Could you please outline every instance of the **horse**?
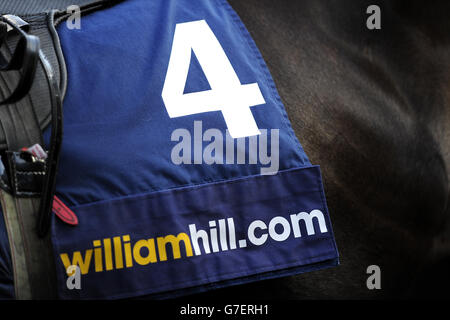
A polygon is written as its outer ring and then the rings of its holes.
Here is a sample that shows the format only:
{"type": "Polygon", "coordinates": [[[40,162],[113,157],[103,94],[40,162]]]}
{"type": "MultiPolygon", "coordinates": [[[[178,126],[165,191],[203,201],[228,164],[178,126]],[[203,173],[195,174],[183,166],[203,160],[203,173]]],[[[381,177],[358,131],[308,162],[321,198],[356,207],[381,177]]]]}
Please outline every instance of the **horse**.
{"type": "Polygon", "coordinates": [[[447,15],[450,5],[444,0],[425,5],[422,1],[380,0],[376,3],[381,9],[381,29],[368,29],[366,23],[370,1],[256,0],[228,1],[241,18],[258,46],[272,74],[296,135],[312,162],[321,165],[326,195],[340,257],[340,265],[335,268],[216,290],[191,296],[192,299],[220,300],[228,297],[270,299],[378,299],[408,297],[442,297],[450,280],[446,272],[450,264],[450,188],[450,24],[447,15]],[[368,288],[368,266],[379,266],[381,274],[381,289],[368,288]]]}

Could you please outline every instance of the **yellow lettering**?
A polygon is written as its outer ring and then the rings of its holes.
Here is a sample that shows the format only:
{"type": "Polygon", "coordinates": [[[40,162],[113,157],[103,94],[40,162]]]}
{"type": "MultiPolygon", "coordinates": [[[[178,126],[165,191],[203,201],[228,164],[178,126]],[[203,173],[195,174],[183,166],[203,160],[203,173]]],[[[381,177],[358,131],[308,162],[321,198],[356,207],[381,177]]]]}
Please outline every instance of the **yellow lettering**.
{"type": "Polygon", "coordinates": [[[156,244],[154,238],[136,241],[132,249],[129,235],[119,236],[112,238],[106,238],[102,240],[93,240],[93,249],[89,249],[84,252],[84,257],[80,251],[74,251],[71,259],[67,253],[60,254],[60,258],[66,270],[72,265],[78,265],[82,274],[88,274],[93,254],[94,260],[95,272],[101,272],[104,270],[103,261],[103,251],[105,258],[105,270],[122,269],[124,266],[124,257],[126,268],[133,267],[133,260],[140,265],[146,265],[150,263],[156,263],[158,260],[156,246],[159,253],[160,261],[167,261],[167,244],[170,244],[172,251],[172,255],[174,259],[181,259],[181,242],[184,243],[185,252],[187,257],[193,256],[193,252],[191,242],[189,236],[185,233],[179,233],[177,236],[171,235],[156,238],[156,244]],[[142,248],[146,248],[148,253],[142,253],[142,248]],[[115,259],[113,264],[113,250],[115,259]],[[123,252],[122,249],[122,241],[123,243],[123,252]]]}
{"type": "Polygon", "coordinates": [[[94,241],[93,242],[93,246],[98,248],[95,248],[94,251],[95,269],[96,272],[102,272],[103,270],[103,261],[101,245],[101,241],[100,240],[96,240],[94,241]]]}
{"type": "Polygon", "coordinates": [[[131,244],[129,243],[130,239],[130,237],[129,235],[125,235],[124,237],[123,235],[124,247],[125,254],[126,268],[131,267],[133,266],[131,250],[131,244]]]}
{"type": "Polygon", "coordinates": [[[123,259],[122,252],[121,241],[120,237],[114,237],[113,240],[114,246],[115,264],[116,269],[120,269],[123,268],[123,259]]]}
{"type": "Polygon", "coordinates": [[[174,235],[168,235],[164,237],[158,237],[157,239],[160,261],[167,261],[166,243],[170,243],[172,248],[173,258],[177,259],[181,258],[180,243],[182,240],[185,246],[186,252],[186,256],[193,256],[192,248],[189,236],[185,233],[179,233],[176,238],[174,235]]]}
{"type": "Polygon", "coordinates": [[[112,254],[111,239],[109,238],[107,238],[103,240],[105,256],[105,266],[106,270],[111,270],[113,269],[112,254]]]}
{"type": "Polygon", "coordinates": [[[77,251],[73,253],[72,262],[69,258],[68,254],[64,253],[59,255],[65,268],[67,270],[69,266],[74,265],[78,265],[82,274],[88,274],[90,265],[92,254],[93,249],[89,249],[85,251],[85,257],[83,258],[80,251],[77,251]]]}
{"type": "Polygon", "coordinates": [[[156,256],[154,239],[149,239],[147,240],[141,240],[137,242],[136,243],[133,248],[133,253],[134,259],[138,264],[142,265],[146,265],[150,263],[154,263],[158,261],[156,256]],[[147,247],[148,253],[146,257],[142,257],[141,253],[141,249],[145,247],[146,249],[147,247]]]}

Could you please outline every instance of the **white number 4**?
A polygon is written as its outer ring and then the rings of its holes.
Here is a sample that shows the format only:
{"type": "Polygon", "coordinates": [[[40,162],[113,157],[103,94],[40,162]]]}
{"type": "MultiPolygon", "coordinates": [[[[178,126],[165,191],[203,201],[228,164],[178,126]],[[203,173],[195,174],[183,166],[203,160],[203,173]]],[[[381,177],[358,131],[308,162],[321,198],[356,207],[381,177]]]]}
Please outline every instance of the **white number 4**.
{"type": "Polygon", "coordinates": [[[213,111],[221,111],[228,128],[231,137],[238,138],[261,134],[249,107],[266,103],[257,83],[242,85],[228,58],[218,40],[204,19],[192,22],[176,24],[172,49],[162,95],[163,100],[168,113],[171,118],[213,111]],[[194,52],[212,90],[183,94],[188,75],[192,50],[194,52]]]}

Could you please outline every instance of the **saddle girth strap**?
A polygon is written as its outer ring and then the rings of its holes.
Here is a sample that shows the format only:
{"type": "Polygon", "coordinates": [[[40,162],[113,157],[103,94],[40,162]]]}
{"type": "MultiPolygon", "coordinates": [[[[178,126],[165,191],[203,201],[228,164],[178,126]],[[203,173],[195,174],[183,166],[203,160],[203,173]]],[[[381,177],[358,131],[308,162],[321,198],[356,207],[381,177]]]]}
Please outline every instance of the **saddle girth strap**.
{"type": "Polygon", "coordinates": [[[37,214],[39,207],[39,199],[33,198],[16,198],[1,190],[0,197],[5,223],[7,228],[11,251],[14,275],[15,298],[20,300],[39,299],[53,299],[56,297],[55,284],[55,275],[53,258],[51,249],[50,236],[48,235],[44,238],[38,237],[36,230],[37,214]]]}

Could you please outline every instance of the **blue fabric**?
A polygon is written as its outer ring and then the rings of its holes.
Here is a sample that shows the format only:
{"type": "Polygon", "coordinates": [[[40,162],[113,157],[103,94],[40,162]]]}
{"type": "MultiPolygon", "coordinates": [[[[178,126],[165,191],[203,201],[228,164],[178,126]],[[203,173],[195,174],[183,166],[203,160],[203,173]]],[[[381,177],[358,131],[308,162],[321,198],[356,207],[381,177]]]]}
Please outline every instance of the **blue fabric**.
{"type": "Polygon", "coordinates": [[[14,279],[9,241],[7,233],[2,210],[0,205],[0,300],[14,299],[15,295],[14,290],[14,279]]]}
{"type": "MultiPolygon", "coordinates": [[[[68,71],[68,88],[64,103],[64,139],[56,193],[79,216],[80,226],[70,227],[57,220],[53,222],[52,234],[59,281],[59,293],[62,298],[115,298],[151,294],[179,294],[180,290],[195,291],[214,287],[303,272],[336,265],[338,257],[322,186],[319,168],[312,166],[294,134],[269,72],[260,54],[245,28],[230,6],[223,0],[130,0],[83,17],[81,29],[69,29],[63,22],[58,29],[68,71]],[[279,172],[274,175],[260,176],[263,163],[250,161],[250,138],[245,138],[245,164],[175,164],[170,156],[178,141],[171,141],[172,132],[181,128],[193,134],[201,127],[201,132],[215,127],[225,138],[227,127],[221,112],[210,112],[170,119],[161,96],[171,51],[176,24],[199,20],[206,21],[222,46],[242,84],[257,83],[266,103],[250,109],[259,128],[268,132],[268,151],[275,131],[279,129],[279,172]],[[268,225],[275,216],[283,223],[289,222],[292,214],[303,212],[309,214],[318,209],[323,216],[326,231],[320,229],[319,219],[314,218],[314,234],[305,236],[305,226],[301,223],[302,237],[293,237],[293,223],[290,237],[282,241],[268,239],[263,246],[250,243],[245,247],[204,254],[189,256],[186,247],[180,246],[181,258],[176,258],[170,243],[167,247],[168,258],[161,257],[157,238],[184,233],[193,241],[189,224],[212,233],[210,223],[216,224],[233,219],[236,230],[236,241],[245,240],[248,229],[252,222],[260,220],[268,225]],[[77,254],[80,263],[85,265],[81,290],[68,290],[66,284],[65,262],[73,262],[77,254]],[[138,250],[130,254],[130,267],[124,267],[126,242],[133,248],[151,238],[156,248],[138,250]],[[152,257],[152,251],[158,261],[140,266],[135,256],[152,257]],[[119,252],[112,242],[118,239],[119,252]]],[[[196,57],[192,55],[185,93],[209,90],[209,84],[196,57]]],[[[254,236],[263,238],[270,231],[258,228],[254,236]]],[[[277,223],[272,235],[283,232],[283,226],[277,223]]],[[[206,148],[210,142],[203,142],[201,147],[206,148]]],[[[238,148],[236,143],[233,148],[235,156],[238,148]]],[[[213,235],[209,233],[211,250],[213,235]]],[[[231,241],[229,233],[225,241],[231,241]]]]}
{"type": "MultiPolygon", "coordinates": [[[[269,129],[273,128],[280,129],[280,170],[310,164],[290,126],[284,109],[269,73],[257,49],[233,11],[224,1],[158,1],[130,0],[106,10],[83,17],[81,30],[69,30],[63,22],[58,29],[68,69],[68,88],[64,104],[64,143],[59,174],[58,190],[69,204],[80,204],[117,197],[199,183],[233,178],[260,173],[260,165],[213,165],[209,166],[187,165],[174,166],[170,158],[171,150],[175,144],[170,141],[171,133],[178,128],[185,128],[192,132],[194,120],[202,121],[204,128],[218,128],[225,134],[226,125],[220,112],[211,112],[170,119],[164,106],[161,95],[171,50],[174,31],[176,23],[205,19],[221,43],[242,83],[258,83],[267,104],[251,108],[259,128],[269,129]]],[[[186,91],[202,90],[205,85],[203,73],[199,67],[190,70],[186,91]]]]}
{"type": "MultiPolygon", "coordinates": [[[[322,187],[320,173],[318,166],[283,171],[274,176],[255,176],[229,181],[171,190],[78,206],[73,208],[79,217],[80,224],[76,229],[56,219],[53,238],[56,252],[65,255],[72,261],[74,252],[80,252],[83,261],[89,261],[86,271],[81,276],[82,290],[69,290],[66,285],[65,267],[60,256],[58,260],[59,291],[62,298],[123,298],[138,295],[160,294],[169,291],[171,295],[180,290],[225,281],[229,285],[310,271],[337,264],[337,253],[322,187]],[[263,244],[253,243],[247,230],[253,221],[263,221],[268,227],[273,218],[290,220],[290,215],[300,212],[310,212],[319,209],[324,215],[327,231],[320,230],[318,220],[314,220],[314,233],[308,236],[304,224],[298,223],[302,236],[294,237],[294,223],[289,222],[289,229],[283,229],[282,224],[274,228],[277,234],[288,232],[289,236],[277,240],[271,231],[260,227],[253,234],[259,238],[266,234],[270,235],[263,244]],[[176,260],[170,244],[166,246],[167,258],[162,258],[158,237],[183,233],[188,234],[192,248],[195,241],[189,226],[195,223],[195,230],[207,231],[211,252],[206,252],[203,240],[199,240],[199,256],[193,251],[189,256],[186,243],[180,244],[180,256],[176,260]],[[155,255],[154,261],[139,265],[133,244],[153,238],[155,255]],[[134,259],[132,265],[126,266],[124,241],[119,241],[120,263],[115,261],[116,246],[112,244],[110,249],[106,249],[105,240],[112,243],[112,237],[130,236],[131,246],[129,257],[134,259]],[[227,238],[225,247],[218,239],[218,252],[213,252],[209,221],[214,221],[217,233],[227,238]],[[87,250],[92,250],[95,240],[102,242],[100,259],[95,254],[89,259],[87,250]],[[110,266],[108,271],[106,260],[109,252],[110,266]],[[233,229],[226,221],[233,218],[233,229]],[[219,220],[224,221],[224,227],[219,229],[219,220]],[[94,266],[100,261],[101,271],[94,266]],[[245,247],[240,244],[241,240],[247,241],[245,247]],[[234,238],[235,248],[230,244],[234,238]]],[[[145,257],[151,249],[144,249],[140,254],[145,257]]],[[[202,289],[215,287],[211,285],[202,289]]]]}

